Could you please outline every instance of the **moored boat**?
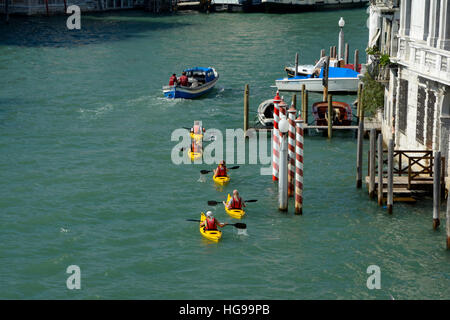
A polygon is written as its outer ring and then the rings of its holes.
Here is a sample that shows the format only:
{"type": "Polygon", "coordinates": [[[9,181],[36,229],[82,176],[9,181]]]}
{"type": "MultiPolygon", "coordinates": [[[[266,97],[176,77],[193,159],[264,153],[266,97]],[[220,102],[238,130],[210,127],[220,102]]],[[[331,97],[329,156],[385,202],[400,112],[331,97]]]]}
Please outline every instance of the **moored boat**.
{"type": "Polygon", "coordinates": [[[188,79],[189,86],[173,85],[163,86],[163,92],[165,97],[174,99],[177,98],[191,99],[199,97],[207,93],[213,89],[219,78],[219,74],[214,68],[210,67],[206,68],[202,67],[196,67],[184,70],[188,79]]]}
{"type": "MultiPolygon", "coordinates": [[[[264,101],[258,106],[257,113],[258,120],[263,127],[268,128],[273,128],[274,116],[274,106],[273,99],[268,99],[264,101]]],[[[281,105],[286,107],[286,105],[283,100],[280,104],[281,105]]]]}
{"type": "MultiPolygon", "coordinates": [[[[328,86],[328,92],[355,92],[357,91],[360,75],[359,73],[349,68],[329,67],[328,86]]],[[[279,91],[290,91],[297,92],[302,90],[302,85],[305,84],[306,90],[316,92],[323,92],[323,67],[319,74],[313,73],[309,75],[299,75],[295,77],[288,77],[276,80],[276,86],[279,91]]]]}
{"type": "Polygon", "coordinates": [[[269,99],[264,101],[258,106],[257,113],[258,120],[263,127],[273,127],[274,115],[273,117],[274,109],[273,99],[269,99]]]}
{"type": "MultiPolygon", "coordinates": [[[[352,124],[352,111],[351,106],[343,102],[333,101],[332,104],[333,111],[332,122],[333,126],[347,126],[352,124]]],[[[324,101],[325,102],[317,102],[313,104],[312,109],[313,114],[316,126],[327,126],[329,117],[328,114],[328,102],[324,101]]]]}

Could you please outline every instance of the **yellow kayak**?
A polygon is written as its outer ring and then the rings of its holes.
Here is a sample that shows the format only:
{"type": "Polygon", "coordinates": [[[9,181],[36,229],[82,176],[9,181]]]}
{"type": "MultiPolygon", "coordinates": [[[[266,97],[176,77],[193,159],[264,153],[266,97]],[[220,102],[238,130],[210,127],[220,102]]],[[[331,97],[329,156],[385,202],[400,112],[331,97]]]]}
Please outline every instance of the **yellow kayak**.
{"type": "MultiPolygon", "coordinates": [[[[207,239],[212,241],[217,242],[220,240],[222,236],[222,232],[218,230],[204,230],[204,227],[199,227],[199,230],[203,237],[207,239]]],[[[201,222],[203,222],[206,218],[205,214],[202,211],[201,216],[201,222]]]]}
{"type": "Polygon", "coordinates": [[[213,181],[218,184],[224,186],[222,185],[226,185],[230,180],[230,177],[229,176],[221,177],[216,177],[214,174],[213,179],[213,181]]]}
{"type": "Polygon", "coordinates": [[[192,162],[193,161],[194,161],[201,158],[202,156],[202,152],[192,152],[190,149],[188,153],[188,154],[192,162]]]}
{"type": "MultiPolygon", "coordinates": [[[[245,211],[241,209],[229,209],[226,207],[225,206],[225,210],[232,218],[239,219],[243,218],[244,214],[245,216],[245,211]]],[[[231,196],[229,193],[227,199],[226,203],[230,202],[231,196]]]]}

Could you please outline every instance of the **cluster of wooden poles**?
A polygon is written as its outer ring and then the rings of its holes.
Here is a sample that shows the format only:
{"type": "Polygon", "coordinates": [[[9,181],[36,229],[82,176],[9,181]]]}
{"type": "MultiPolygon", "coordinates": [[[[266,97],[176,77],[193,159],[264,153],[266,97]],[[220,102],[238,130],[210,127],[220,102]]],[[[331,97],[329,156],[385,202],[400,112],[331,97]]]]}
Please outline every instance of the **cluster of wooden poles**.
{"type": "MultiPolygon", "coordinates": [[[[279,183],[279,211],[288,211],[288,198],[295,196],[295,213],[301,215],[303,210],[303,144],[305,117],[307,120],[307,109],[306,104],[307,99],[306,90],[302,90],[302,108],[301,112],[297,117],[296,103],[297,99],[294,93],[291,106],[288,110],[286,103],[280,97],[278,91],[274,99],[274,123],[272,133],[272,180],[279,183]]],[[[249,93],[249,87],[247,83],[244,93],[244,130],[246,133],[248,129],[249,93]]]]}
{"type": "MultiPolygon", "coordinates": [[[[384,189],[383,165],[384,163],[383,136],[381,132],[376,137],[376,129],[370,129],[369,144],[370,148],[368,166],[369,175],[368,188],[368,192],[371,199],[377,197],[378,205],[384,206],[384,189]],[[375,171],[378,165],[378,175],[375,171]],[[377,183],[377,188],[374,187],[377,183]]],[[[442,184],[444,172],[443,173],[441,151],[435,151],[433,155],[433,229],[436,230],[440,227],[440,212],[443,186],[442,184]]],[[[387,162],[387,192],[386,203],[388,214],[393,214],[394,194],[394,140],[390,139],[388,143],[387,162]]],[[[364,125],[360,121],[358,131],[357,156],[357,163],[356,184],[357,188],[362,188],[362,169],[363,139],[364,125]]],[[[446,245],[450,251],[450,197],[447,198],[446,219],[446,232],[447,236],[446,245]]]]}

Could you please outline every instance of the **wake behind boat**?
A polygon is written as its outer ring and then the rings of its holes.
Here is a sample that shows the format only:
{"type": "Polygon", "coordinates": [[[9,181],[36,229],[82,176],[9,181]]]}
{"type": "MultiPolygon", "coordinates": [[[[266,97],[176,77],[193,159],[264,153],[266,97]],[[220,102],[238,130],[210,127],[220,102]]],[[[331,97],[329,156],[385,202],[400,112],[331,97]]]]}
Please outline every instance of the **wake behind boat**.
{"type": "Polygon", "coordinates": [[[163,92],[165,97],[170,98],[178,98],[191,99],[196,98],[207,93],[213,89],[219,78],[219,75],[215,69],[211,67],[206,68],[202,67],[194,67],[183,71],[183,75],[177,79],[175,73],[171,78],[168,86],[163,86],[163,92]]]}

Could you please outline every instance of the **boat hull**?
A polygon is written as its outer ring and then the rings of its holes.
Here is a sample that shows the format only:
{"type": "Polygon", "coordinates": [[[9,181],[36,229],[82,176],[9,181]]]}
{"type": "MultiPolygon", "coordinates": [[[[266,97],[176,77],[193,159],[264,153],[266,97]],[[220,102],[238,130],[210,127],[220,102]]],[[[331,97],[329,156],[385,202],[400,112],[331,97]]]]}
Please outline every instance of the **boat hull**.
{"type": "MultiPolygon", "coordinates": [[[[279,91],[283,91],[298,92],[302,90],[302,85],[305,84],[307,90],[313,92],[323,92],[323,84],[321,78],[296,79],[288,78],[281,79],[276,80],[276,86],[279,91]]],[[[328,91],[331,92],[342,92],[340,93],[351,92],[349,93],[357,92],[359,80],[359,78],[330,78],[328,81],[328,91]]]]}
{"type": "MultiPolygon", "coordinates": [[[[348,126],[352,124],[352,110],[350,106],[346,103],[337,101],[333,101],[332,105],[334,117],[332,122],[334,126],[348,126]]],[[[317,102],[313,104],[312,109],[313,114],[315,121],[316,126],[328,126],[328,102],[324,101],[325,102],[317,102]]]]}
{"type": "Polygon", "coordinates": [[[366,7],[369,1],[367,0],[359,0],[344,2],[342,1],[334,3],[326,3],[322,1],[312,4],[306,4],[299,1],[285,0],[262,0],[261,6],[262,6],[264,12],[269,13],[288,13],[299,12],[316,11],[335,10],[347,8],[353,8],[366,7]]]}
{"type": "Polygon", "coordinates": [[[213,89],[217,82],[219,78],[219,74],[214,69],[215,78],[208,82],[202,85],[195,87],[187,87],[178,85],[172,86],[164,86],[163,89],[164,96],[171,99],[181,98],[188,99],[192,99],[197,98],[204,95],[208,93],[213,89]]]}

